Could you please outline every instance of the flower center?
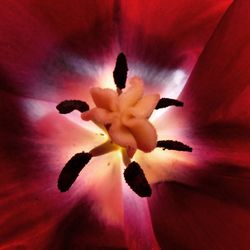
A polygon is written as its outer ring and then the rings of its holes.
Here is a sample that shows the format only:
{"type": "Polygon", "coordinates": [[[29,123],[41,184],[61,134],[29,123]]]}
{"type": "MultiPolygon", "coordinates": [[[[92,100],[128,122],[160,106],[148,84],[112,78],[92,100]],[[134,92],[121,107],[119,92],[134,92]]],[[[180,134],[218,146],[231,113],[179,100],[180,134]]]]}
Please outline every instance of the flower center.
{"type": "Polygon", "coordinates": [[[90,121],[90,120],[99,125],[103,128],[104,127],[108,134],[111,141],[116,144],[126,149],[129,157],[132,158],[137,149],[147,152],[151,152],[157,145],[157,136],[156,131],[152,124],[148,120],[160,99],[159,94],[154,94],[143,96],[144,88],[143,82],[139,77],[134,77],[129,81],[130,86],[123,92],[120,95],[112,89],[103,89],[95,87],[90,90],[93,100],[96,106],[88,111],[84,112],[81,116],[83,120],[90,121]]]}
{"type": "Polygon", "coordinates": [[[94,148],[88,153],[82,152],[75,155],[68,161],[59,176],[58,183],[58,187],[61,192],[67,191],[75,181],[80,172],[89,161],[94,157],[114,151],[121,150],[124,165],[126,166],[124,173],[124,177],[127,183],[135,193],[142,197],[150,196],[152,192],[150,186],[142,169],[139,164],[130,160],[138,149],[148,154],[157,147],[172,150],[187,151],[191,152],[192,148],[180,142],[171,140],[157,141],[157,132],[153,125],[149,122],[149,118],[154,110],[171,106],[183,107],[183,103],[177,100],[166,98],[160,98],[159,94],[144,95],[144,85],[143,80],[138,77],[132,77],[129,81],[129,86],[126,87],[127,71],[128,71],[126,57],[121,52],[118,56],[115,68],[113,72],[114,81],[117,87],[117,91],[107,88],[103,89],[98,87],[91,88],[90,93],[96,107],[89,109],[89,105],[83,101],[75,100],[66,100],[57,105],[57,108],[61,114],[66,114],[76,110],[81,111],[81,118],[86,121],[91,121],[103,129],[108,136],[108,140],[104,143],[94,148]]]}

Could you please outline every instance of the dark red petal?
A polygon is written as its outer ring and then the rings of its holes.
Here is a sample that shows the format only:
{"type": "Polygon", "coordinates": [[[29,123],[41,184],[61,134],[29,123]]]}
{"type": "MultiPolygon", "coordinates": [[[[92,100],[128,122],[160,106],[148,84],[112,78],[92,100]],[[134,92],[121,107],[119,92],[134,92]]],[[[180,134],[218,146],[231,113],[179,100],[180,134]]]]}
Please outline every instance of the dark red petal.
{"type": "Polygon", "coordinates": [[[107,226],[100,221],[92,211],[91,203],[86,202],[86,198],[84,201],[79,200],[76,204],[58,223],[53,233],[49,235],[45,249],[52,249],[56,250],[69,249],[109,249],[126,250],[126,244],[124,239],[123,232],[119,227],[112,225],[107,226]]]}
{"type": "Polygon", "coordinates": [[[0,15],[0,63],[2,68],[10,77],[14,81],[1,83],[0,87],[16,93],[19,95],[47,100],[60,101],[67,98],[72,98],[83,99],[79,97],[84,93],[84,86],[96,83],[95,75],[89,77],[89,71],[91,70],[96,73],[96,68],[91,65],[97,62],[103,66],[103,60],[113,43],[114,32],[113,15],[113,1],[105,0],[101,3],[98,1],[82,1],[74,0],[70,2],[64,1],[58,1],[54,2],[48,1],[21,0],[17,2],[12,0],[1,4],[0,15]],[[96,34],[101,34],[97,39],[96,34]]]}
{"type": "Polygon", "coordinates": [[[250,196],[248,191],[250,187],[249,177],[250,175],[249,169],[224,163],[221,164],[211,163],[199,170],[189,170],[189,178],[186,177],[185,183],[170,182],[153,186],[153,194],[149,202],[154,229],[158,242],[162,249],[233,249],[247,249],[250,243],[249,235],[250,231],[250,217],[249,213],[250,203],[250,196]]]}
{"type": "Polygon", "coordinates": [[[184,68],[188,70],[191,69],[198,56],[217,24],[222,15],[231,2],[226,0],[225,1],[207,0],[197,3],[197,1],[187,1],[183,0],[177,1],[167,1],[163,0],[149,1],[143,3],[139,0],[121,1],[121,36],[120,41],[122,50],[125,52],[130,61],[134,60],[136,62],[139,58],[143,63],[151,65],[155,67],[167,69],[175,69],[184,68]]]}
{"type": "Polygon", "coordinates": [[[250,61],[250,48],[249,44],[250,36],[250,30],[245,28],[250,24],[250,18],[248,10],[250,7],[250,1],[235,1],[229,9],[218,26],[205,48],[195,68],[192,73],[181,98],[184,102],[187,115],[193,126],[198,126],[205,125],[209,123],[222,122],[240,123],[249,124],[250,120],[250,111],[249,107],[250,93],[249,85],[250,77],[250,72],[248,68],[250,61]]]}

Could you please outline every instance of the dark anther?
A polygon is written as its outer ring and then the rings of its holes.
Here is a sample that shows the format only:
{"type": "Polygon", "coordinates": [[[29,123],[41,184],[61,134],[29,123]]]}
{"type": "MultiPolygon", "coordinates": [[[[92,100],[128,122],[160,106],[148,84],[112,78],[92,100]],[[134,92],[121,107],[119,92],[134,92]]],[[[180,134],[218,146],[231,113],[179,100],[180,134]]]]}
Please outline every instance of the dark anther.
{"type": "Polygon", "coordinates": [[[58,189],[62,192],[68,191],[72,184],[74,183],[80,172],[84,167],[90,160],[92,157],[93,156],[89,153],[81,152],[83,153],[78,153],[76,154],[70,159],[62,170],[59,176],[58,181],[58,189]]]}
{"type": "Polygon", "coordinates": [[[152,193],[151,188],[145,176],[143,171],[137,162],[133,162],[128,165],[124,172],[124,176],[127,183],[133,191],[141,197],[147,197],[151,196],[152,193]]]}
{"type": "Polygon", "coordinates": [[[125,88],[126,81],[127,77],[127,72],[128,70],[126,56],[122,53],[120,53],[117,58],[115,68],[113,72],[113,75],[114,81],[118,89],[122,89],[125,88]]]}
{"type": "Polygon", "coordinates": [[[163,150],[167,149],[170,150],[185,151],[192,152],[192,148],[187,145],[183,144],[182,142],[169,140],[161,140],[163,141],[158,141],[157,143],[157,147],[159,147],[163,148],[163,150]]]}
{"type": "Polygon", "coordinates": [[[81,112],[85,112],[85,111],[89,110],[89,107],[87,103],[79,100],[67,100],[63,101],[56,106],[57,110],[62,114],[66,114],[71,112],[75,110],[77,110],[81,112]]]}
{"type": "Polygon", "coordinates": [[[184,105],[183,102],[173,99],[167,98],[161,98],[157,104],[155,108],[156,109],[165,108],[169,106],[176,106],[180,107],[184,105]]]}

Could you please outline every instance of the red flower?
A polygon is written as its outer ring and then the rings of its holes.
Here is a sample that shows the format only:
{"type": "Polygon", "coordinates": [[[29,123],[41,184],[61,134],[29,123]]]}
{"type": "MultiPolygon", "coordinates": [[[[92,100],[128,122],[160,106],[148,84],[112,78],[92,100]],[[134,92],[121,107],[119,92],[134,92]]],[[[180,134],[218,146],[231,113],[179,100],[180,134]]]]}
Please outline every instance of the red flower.
{"type": "Polygon", "coordinates": [[[248,67],[250,59],[249,34],[248,28],[250,21],[248,1],[240,0],[234,2],[209,0],[198,1],[58,1],[10,0],[1,4],[0,40],[1,118],[0,122],[1,150],[0,249],[222,249],[248,249],[250,217],[249,213],[250,199],[248,192],[249,186],[249,129],[250,115],[249,110],[250,90],[248,85],[250,78],[248,67]],[[112,73],[116,56],[122,50],[128,58],[129,76],[137,75],[144,80],[148,92],[155,91],[166,97],[176,97],[184,102],[184,108],[172,108],[155,118],[157,129],[162,131],[162,139],[170,138],[185,142],[195,150],[191,153],[155,151],[140,158],[140,164],[153,171],[151,178],[153,193],[150,198],[138,198],[121,180],[120,158],[115,155],[107,154],[87,165],[69,192],[61,194],[57,189],[56,182],[61,169],[71,156],[83,150],[88,151],[104,140],[103,135],[94,133],[96,128],[84,122],[74,113],[66,117],[58,114],[55,108],[60,101],[67,99],[80,99],[92,104],[87,91],[91,86],[109,86],[113,84],[112,73]]]}

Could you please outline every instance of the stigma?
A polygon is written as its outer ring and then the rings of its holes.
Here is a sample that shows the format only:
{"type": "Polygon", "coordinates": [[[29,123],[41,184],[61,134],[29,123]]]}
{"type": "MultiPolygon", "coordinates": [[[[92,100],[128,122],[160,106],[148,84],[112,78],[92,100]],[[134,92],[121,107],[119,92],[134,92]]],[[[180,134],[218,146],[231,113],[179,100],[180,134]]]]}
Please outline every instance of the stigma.
{"type": "Polygon", "coordinates": [[[128,88],[119,95],[117,92],[111,89],[103,89],[96,87],[89,90],[96,107],[93,108],[81,114],[81,118],[86,121],[91,121],[106,128],[107,133],[111,141],[121,147],[125,148],[129,157],[132,158],[137,149],[147,153],[155,149],[157,145],[157,135],[156,130],[152,124],[148,120],[155,108],[160,98],[159,94],[144,95],[144,82],[138,77],[134,77],[130,79],[128,88]]]}

